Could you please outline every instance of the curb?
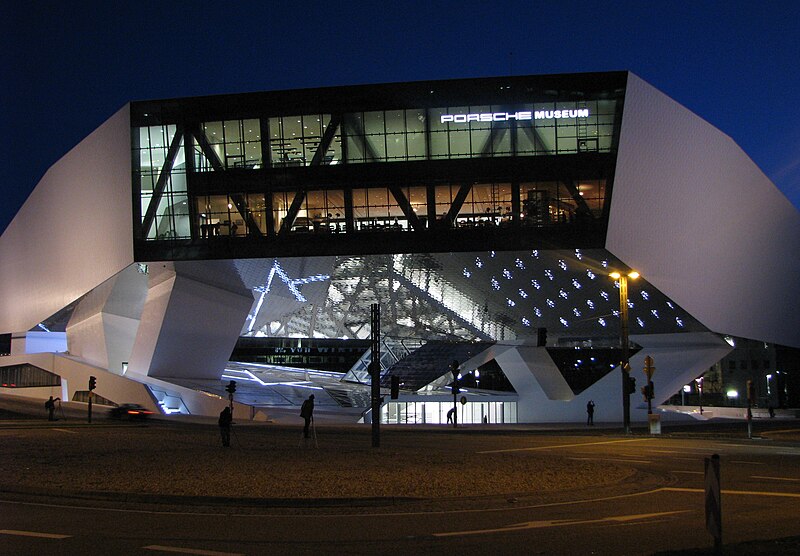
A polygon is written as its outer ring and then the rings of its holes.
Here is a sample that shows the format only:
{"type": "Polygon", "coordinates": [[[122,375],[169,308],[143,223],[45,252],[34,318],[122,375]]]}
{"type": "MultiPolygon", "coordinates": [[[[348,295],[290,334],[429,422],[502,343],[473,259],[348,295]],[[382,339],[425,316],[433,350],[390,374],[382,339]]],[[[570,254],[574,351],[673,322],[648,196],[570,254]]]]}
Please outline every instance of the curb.
{"type": "Polygon", "coordinates": [[[284,508],[366,507],[374,507],[393,506],[427,500],[429,498],[407,497],[360,497],[338,498],[265,498],[182,495],[170,495],[100,491],[83,491],[55,490],[35,488],[19,489],[0,487],[0,495],[35,496],[62,499],[71,499],[89,501],[105,501],[144,504],[235,507],[284,508]]]}

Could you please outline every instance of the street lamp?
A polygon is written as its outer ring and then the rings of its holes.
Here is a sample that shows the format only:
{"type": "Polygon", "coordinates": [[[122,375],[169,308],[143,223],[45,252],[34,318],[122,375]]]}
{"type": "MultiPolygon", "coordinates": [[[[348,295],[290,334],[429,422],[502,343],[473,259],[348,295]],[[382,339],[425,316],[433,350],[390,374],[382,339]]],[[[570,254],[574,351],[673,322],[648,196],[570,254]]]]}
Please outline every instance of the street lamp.
{"type": "Polygon", "coordinates": [[[630,403],[631,383],[629,357],[628,307],[628,279],[638,279],[639,273],[635,271],[631,271],[626,274],[614,271],[608,275],[619,283],[620,321],[620,336],[622,353],[621,362],[622,388],[623,417],[624,431],[626,434],[630,433],[630,403]]]}

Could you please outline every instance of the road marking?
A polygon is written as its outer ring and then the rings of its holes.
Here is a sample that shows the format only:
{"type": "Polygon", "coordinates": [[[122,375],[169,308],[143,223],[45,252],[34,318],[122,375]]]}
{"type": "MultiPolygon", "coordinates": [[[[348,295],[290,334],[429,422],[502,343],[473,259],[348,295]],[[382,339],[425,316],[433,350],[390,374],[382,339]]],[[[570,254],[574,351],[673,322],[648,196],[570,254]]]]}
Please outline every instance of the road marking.
{"type": "Polygon", "coordinates": [[[761,462],[740,461],[735,460],[731,460],[730,463],[737,464],[758,465],[765,465],[765,463],[761,462]]]}
{"type": "Polygon", "coordinates": [[[611,516],[599,519],[577,520],[572,519],[552,520],[534,521],[510,525],[505,527],[490,529],[442,533],[434,533],[433,536],[439,537],[460,536],[511,532],[524,530],[598,523],[620,523],[645,520],[657,517],[661,517],[691,512],[694,510],[679,510],[675,511],[644,514],[637,514],[617,516],[611,516]]]}
{"type": "Polygon", "coordinates": [[[759,433],[762,435],[780,434],[784,434],[795,433],[800,432],[800,429],[783,429],[785,430],[780,430],[766,431],[759,433]]]}
{"type": "Polygon", "coordinates": [[[77,434],[77,432],[71,430],[58,428],[54,428],[50,430],[74,434],[77,434]]]}
{"type": "MultiPolygon", "coordinates": [[[[756,496],[775,497],[800,498],[800,493],[784,493],[764,491],[747,491],[725,490],[721,490],[721,494],[734,495],[745,495],[756,496]]],[[[683,488],[675,487],[664,487],[658,490],[664,491],[673,492],[698,493],[705,493],[704,489],[683,488]]]]}
{"type": "Polygon", "coordinates": [[[0,530],[0,534],[44,538],[61,539],[70,538],[72,535],[67,535],[47,533],[27,531],[13,530],[0,530]]]}
{"type": "Polygon", "coordinates": [[[785,481],[800,482],[800,479],[796,478],[771,477],[769,476],[751,476],[751,478],[758,479],[765,479],[772,480],[785,481]]]}
{"type": "Polygon", "coordinates": [[[567,459],[583,461],[616,461],[632,463],[637,463],[650,464],[653,462],[649,460],[642,460],[619,458],[612,458],[590,457],[568,457],[567,459]]]}
{"type": "Polygon", "coordinates": [[[647,452],[652,453],[670,454],[673,453],[683,453],[682,451],[674,450],[666,450],[648,449],[647,452]]]}
{"type": "Polygon", "coordinates": [[[234,553],[194,549],[156,545],[143,546],[142,549],[189,554],[209,556],[245,556],[241,553],[234,553]]]}
{"type": "Polygon", "coordinates": [[[673,473],[691,474],[704,475],[704,472],[696,471],[695,471],[674,470],[672,472],[673,473]]]}
{"type": "Polygon", "coordinates": [[[653,438],[643,438],[639,439],[614,440],[610,441],[593,442],[570,444],[546,446],[541,446],[525,448],[518,448],[482,451],[476,452],[480,454],[503,453],[513,452],[530,451],[546,450],[562,448],[583,447],[587,446],[600,445],[635,442],[640,442],[654,440],[653,438]]]}

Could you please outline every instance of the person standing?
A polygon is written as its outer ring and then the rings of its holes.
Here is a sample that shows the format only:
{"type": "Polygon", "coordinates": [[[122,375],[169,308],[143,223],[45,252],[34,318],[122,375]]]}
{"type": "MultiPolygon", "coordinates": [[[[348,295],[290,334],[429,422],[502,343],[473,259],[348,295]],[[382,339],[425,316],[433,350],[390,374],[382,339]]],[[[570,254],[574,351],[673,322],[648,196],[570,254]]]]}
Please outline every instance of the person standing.
{"type": "Polygon", "coordinates": [[[307,400],[305,400],[301,406],[301,410],[300,415],[304,420],[304,428],[303,430],[304,438],[309,438],[309,428],[310,424],[313,420],[314,402],[315,397],[312,393],[307,400]]]}
{"type": "Polygon", "coordinates": [[[55,421],[54,413],[56,407],[55,402],[61,400],[58,397],[54,399],[52,395],[45,403],[45,407],[48,412],[48,421],[55,421]]]}
{"type": "Polygon", "coordinates": [[[587,425],[592,425],[593,427],[593,420],[595,404],[594,404],[593,400],[590,400],[587,404],[586,408],[587,414],[587,425]]]}
{"type": "Polygon", "coordinates": [[[222,444],[225,448],[230,446],[230,436],[232,421],[232,412],[230,407],[226,406],[220,413],[218,422],[220,429],[222,444]]]}

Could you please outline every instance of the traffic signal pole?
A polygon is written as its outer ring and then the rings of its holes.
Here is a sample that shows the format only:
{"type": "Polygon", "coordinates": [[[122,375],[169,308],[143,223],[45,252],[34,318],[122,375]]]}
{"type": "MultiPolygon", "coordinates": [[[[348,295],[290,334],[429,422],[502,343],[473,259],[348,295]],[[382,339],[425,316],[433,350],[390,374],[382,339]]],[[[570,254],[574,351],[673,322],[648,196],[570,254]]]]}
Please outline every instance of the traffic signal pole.
{"type": "Polygon", "coordinates": [[[94,394],[93,392],[96,387],[96,376],[90,376],[88,383],[89,394],[88,401],[88,420],[87,418],[88,423],[92,423],[92,410],[93,398],[94,394]]]}
{"type": "Polygon", "coordinates": [[[233,406],[234,394],[236,390],[236,381],[230,380],[229,384],[224,388],[229,394],[229,408],[232,416],[233,412],[233,406]]]}
{"type": "Polygon", "coordinates": [[[376,303],[371,305],[371,361],[370,366],[371,388],[372,435],[372,447],[376,448],[380,446],[380,422],[381,416],[380,411],[381,407],[380,388],[380,305],[376,303]]]}

